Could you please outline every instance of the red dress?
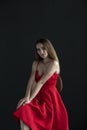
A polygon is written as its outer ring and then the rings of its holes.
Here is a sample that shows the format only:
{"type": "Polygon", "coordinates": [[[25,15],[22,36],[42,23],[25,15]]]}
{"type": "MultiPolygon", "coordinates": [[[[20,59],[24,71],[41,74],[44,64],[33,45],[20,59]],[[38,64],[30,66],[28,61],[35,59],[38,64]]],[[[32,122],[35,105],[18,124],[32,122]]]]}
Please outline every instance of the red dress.
{"type": "MultiPolygon", "coordinates": [[[[25,104],[25,105],[20,107],[13,113],[13,117],[15,118],[18,123],[20,119],[32,130],[69,130],[68,125],[68,117],[67,112],[60,95],[57,89],[56,88],[56,83],[58,76],[57,72],[56,74],[55,72],[46,82],[42,87],[34,99],[29,103],[25,104]]],[[[36,82],[38,82],[40,80],[41,76],[39,76],[39,74],[37,70],[36,69],[35,78],[36,82]]]]}

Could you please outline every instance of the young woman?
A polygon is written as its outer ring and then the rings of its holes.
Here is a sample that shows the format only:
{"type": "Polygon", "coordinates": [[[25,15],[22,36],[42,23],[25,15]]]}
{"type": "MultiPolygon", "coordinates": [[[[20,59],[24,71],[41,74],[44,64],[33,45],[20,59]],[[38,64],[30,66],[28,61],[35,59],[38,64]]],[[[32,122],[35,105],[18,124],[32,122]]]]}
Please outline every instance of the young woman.
{"type": "Polygon", "coordinates": [[[59,61],[57,55],[53,46],[51,42],[47,39],[40,39],[36,41],[35,47],[36,51],[35,50],[36,59],[33,63],[32,66],[32,70],[31,75],[28,81],[25,97],[23,98],[18,102],[17,109],[13,114],[14,118],[18,121],[21,127],[21,130],[69,130],[68,125],[68,117],[66,109],[59,93],[56,87],[57,80],[59,79],[59,75],[60,71],[59,61]]]}

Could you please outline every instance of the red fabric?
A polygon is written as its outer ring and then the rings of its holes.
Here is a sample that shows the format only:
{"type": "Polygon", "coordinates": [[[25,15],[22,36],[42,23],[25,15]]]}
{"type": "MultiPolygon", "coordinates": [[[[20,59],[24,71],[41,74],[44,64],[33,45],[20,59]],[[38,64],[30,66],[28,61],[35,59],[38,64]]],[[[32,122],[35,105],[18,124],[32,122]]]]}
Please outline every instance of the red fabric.
{"type": "MultiPolygon", "coordinates": [[[[20,119],[24,121],[32,130],[69,130],[68,125],[68,117],[67,112],[60,95],[56,88],[56,83],[58,76],[57,72],[56,74],[55,72],[46,82],[42,87],[41,89],[34,99],[29,103],[24,105],[19,108],[13,113],[13,117],[15,118],[18,123],[20,119]]],[[[38,71],[36,71],[35,78],[36,82],[38,82],[40,80],[41,76],[39,76],[38,71]]]]}

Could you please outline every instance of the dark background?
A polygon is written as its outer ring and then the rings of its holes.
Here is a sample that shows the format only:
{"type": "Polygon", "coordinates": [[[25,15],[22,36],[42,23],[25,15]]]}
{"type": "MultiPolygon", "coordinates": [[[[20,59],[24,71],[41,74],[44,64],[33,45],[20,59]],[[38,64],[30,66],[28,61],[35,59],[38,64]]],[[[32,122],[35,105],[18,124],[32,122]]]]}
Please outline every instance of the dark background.
{"type": "Polygon", "coordinates": [[[45,37],[49,39],[53,44],[55,48],[58,55],[60,61],[61,73],[62,78],[64,87],[61,93],[62,98],[67,109],[69,116],[69,124],[70,130],[84,130],[87,128],[86,119],[86,75],[86,19],[86,15],[87,7],[85,1],[73,0],[60,0],[62,1],[54,0],[25,0],[18,1],[20,0],[10,1],[6,0],[1,0],[0,3],[0,126],[1,130],[19,130],[20,128],[13,118],[12,115],[13,111],[15,111],[16,105],[20,98],[24,96],[28,79],[31,71],[31,66],[34,59],[34,42],[39,38],[45,37]]]}

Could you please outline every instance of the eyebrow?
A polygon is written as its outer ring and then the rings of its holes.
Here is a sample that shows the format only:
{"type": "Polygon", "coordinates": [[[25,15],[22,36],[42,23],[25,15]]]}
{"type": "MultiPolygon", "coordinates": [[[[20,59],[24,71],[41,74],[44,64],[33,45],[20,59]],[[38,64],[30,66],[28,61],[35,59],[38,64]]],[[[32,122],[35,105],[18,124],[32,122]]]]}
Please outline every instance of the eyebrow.
{"type": "Polygon", "coordinates": [[[43,47],[41,47],[36,47],[36,49],[39,49],[43,47]]]}
{"type": "Polygon", "coordinates": [[[41,48],[36,48],[36,50],[39,50],[41,48]]]}
{"type": "Polygon", "coordinates": [[[37,51],[41,49],[40,48],[36,48],[37,51]]]}

